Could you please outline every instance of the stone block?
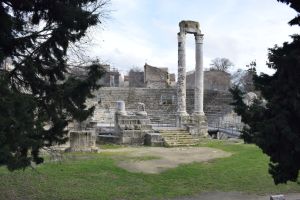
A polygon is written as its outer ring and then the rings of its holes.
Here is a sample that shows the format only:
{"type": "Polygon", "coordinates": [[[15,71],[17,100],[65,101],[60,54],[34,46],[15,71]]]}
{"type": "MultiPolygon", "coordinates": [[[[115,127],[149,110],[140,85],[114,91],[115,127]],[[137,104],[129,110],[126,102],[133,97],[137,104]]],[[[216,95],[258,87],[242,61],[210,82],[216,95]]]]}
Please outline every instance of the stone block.
{"type": "Polygon", "coordinates": [[[70,134],[70,151],[90,152],[93,151],[93,152],[97,150],[98,152],[98,148],[96,146],[96,139],[95,132],[91,131],[83,130],[85,131],[71,131],[70,134]]]}
{"type": "Polygon", "coordinates": [[[285,199],[284,195],[272,195],[271,197],[270,195],[270,200],[285,200],[285,199]]]}
{"type": "Polygon", "coordinates": [[[144,144],[148,146],[163,146],[164,144],[163,137],[158,133],[149,133],[145,135],[145,140],[144,144]]]}
{"type": "Polygon", "coordinates": [[[122,144],[135,145],[143,145],[144,143],[144,138],[140,138],[126,137],[122,137],[121,142],[122,144]]]}
{"type": "Polygon", "coordinates": [[[184,127],[184,124],[187,124],[189,122],[190,118],[190,116],[185,114],[179,114],[178,116],[177,114],[176,121],[176,126],[179,127],[184,127]]]}

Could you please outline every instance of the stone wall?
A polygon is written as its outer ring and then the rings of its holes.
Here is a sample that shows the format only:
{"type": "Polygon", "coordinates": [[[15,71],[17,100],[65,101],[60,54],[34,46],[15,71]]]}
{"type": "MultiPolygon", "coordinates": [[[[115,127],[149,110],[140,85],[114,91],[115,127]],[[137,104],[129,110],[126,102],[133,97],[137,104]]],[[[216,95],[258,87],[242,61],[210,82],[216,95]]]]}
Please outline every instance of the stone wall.
{"type": "Polygon", "coordinates": [[[119,136],[119,143],[122,144],[138,145],[142,145],[144,144],[145,136],[146,134],[154,132],[152,131],[152,127],[150,124],[150,120],[147,116],[137,115],[138,114],[132,115],[126,115],[116,114],[115,117],[115,134],[119,136]]]}
{"type": "MultiPolygon", "coordinates": [[[[113,115],[116,105],[116,101],[121,100],[125,101],[127,111],[130,112],[136,111],[137,103],[141,102],[145,104],[146,111],[151,119],[159,118],[167,123],[173,123],[175,119],[175,115],[177,111],[177,105],[176,89],[160,89],[138,88],[102,88],[97,91],[94,102],[98,102],[94,115],[94,120],[104,123],[111,123],[113,126],[113,115]]],[[[206,114],[209,124],[214,123],[224,116],[232,111],[232,107],[228,104],[232,101],[230,92],[220,91],[205,90],[204,95],[204,111],[206,114]]],[[[188,88],[187,93],[187,113],[192,114],[194,107],[194,90],[188,88]]]]}
{"type": "Polygon", "coordinates": [[[145,76],[144,78],[145,82],[145,86],[148,88],[165,88],[169,87],[169,79],[168,68],[160,68],[152,66],[151,66],[146,63],[144,66],[144,70],[145,76]]]}
{"type": "MultiPolygon", "coordinates": [[[[230,80],[231,78],[229,73],[222,71],[215,70],[211,70],[209,71],[204,71],[204,89],[207,90],[211,90],[228,91],[228,90],[230,87],[230,80]]],[[[194,88],[195,80],[195,73],[193,72],[188,72],[187,75],[187,81],[186,86],[189,90],[190,89],[194,88]]]]}

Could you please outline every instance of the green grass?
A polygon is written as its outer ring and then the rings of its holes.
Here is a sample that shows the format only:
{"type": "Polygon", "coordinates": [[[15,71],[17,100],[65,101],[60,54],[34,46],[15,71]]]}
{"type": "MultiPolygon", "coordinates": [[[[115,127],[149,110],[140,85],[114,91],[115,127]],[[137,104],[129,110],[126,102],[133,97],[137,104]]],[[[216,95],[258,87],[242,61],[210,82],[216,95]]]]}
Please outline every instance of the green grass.
{"type": "MultiPolygon", "coordinates": [[[[180,166],[157,175],[138,173],[131,173],[116,166],[116,158],[122,154],[118,154],[116,157],[112,154],[72,154],[61,163],[48,163],[38,166],[36,170],[29,169],[22,171],[8,172],[4,167],[0,168],[0,199],[37,199],[41,200],[45,199],[70,200],[95,199],[99,200],[114,199],[164,199],[179,196],[186,196],[198,194],[205,191],[238,191],[259,194],[289,192],[300,192],[300,186],[295,183],[291,183],[284,185],[275,186],[268,172],[268,158],[256,147],[252,145],[234,144],[223,142],[205,140],[199,145],[216,148],[233,153],[231,157],[219,159],[204,163],[194,163],[180,166]]],[[[140,160],[156,159],[152,157],[146,157],[140,160]]]]}
{"type": "Polygon", "coordinates": [[[125,147],[125,146],[114,144],[102,144],[104,145],[100,145],[100,149],[117,149],[125,147]]]}

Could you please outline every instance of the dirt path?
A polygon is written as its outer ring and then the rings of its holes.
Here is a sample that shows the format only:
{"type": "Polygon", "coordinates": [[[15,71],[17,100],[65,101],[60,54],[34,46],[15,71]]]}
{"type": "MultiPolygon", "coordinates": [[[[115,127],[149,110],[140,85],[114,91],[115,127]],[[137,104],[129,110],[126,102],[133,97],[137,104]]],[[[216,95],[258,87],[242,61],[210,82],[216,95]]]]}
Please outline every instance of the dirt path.
{"type": "Polygon", "coordinates": [[[116,149],[100,150],[103,152],[126,152],[127,159],[118,160],[118,166],[127,170],[131,172],[139,172],[156,174],[171,168],[174,168],[181,164],[186,164],[194,162],[206,162],[216,158],[227,157],[231,156],[231,153],[226,152],[218,149],[209,148],[205,147],[188,147],[172,148],[150,147],[125,147],[127,148],[116,149]]]}
{"type": "MultiPolygon", "coordinates": [[[[252,195],[238,192],[211,192],[207,193],[204,193],[197,196],[191,197],[185,197],[181,198],[169,199],[170,200],[270,200],[270,195],[260,196],[256,195],[252,195]]],[[[284,194],[285,200],[300,200],[300,193],[296,193],[294,194],[284,194]]]]}

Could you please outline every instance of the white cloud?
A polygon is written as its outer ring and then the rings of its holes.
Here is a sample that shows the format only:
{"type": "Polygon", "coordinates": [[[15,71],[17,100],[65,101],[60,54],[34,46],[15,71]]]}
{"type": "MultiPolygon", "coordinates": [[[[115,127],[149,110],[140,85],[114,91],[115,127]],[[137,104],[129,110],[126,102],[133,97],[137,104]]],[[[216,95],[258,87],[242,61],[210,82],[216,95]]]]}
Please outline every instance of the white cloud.
{"type": "MultiPolygon", "coordinates": [[[[266,67],[267,55],[267,49],[277,44],[281,44],[285,41],[289,40],[289,35],[299,30],[299,28],[293,28],[286,24],[296,13],[286,5],[278,3],[273,0],[246,0],[242,2],[235,0],[215,0],[210,2],[202,0],[185,1],[183,0],[155,0],[151,1],[143,0],[112,0],[112,8],[111,19],[105,23],[104,29],[98,29],[93,32],[93,45],[91,50],[92,54],[110,63],[121,71],[126,72],[130,67],[135,66],[143,67],[144,63],[146,62],[152,65],[168,67],[170,72],[177,72],[177,40],[178,24],[181,19],[190,19],[200,21],[201,31],[205,34],[204,45],[204,63],[205,67],[209,67],[210,60],[217,57],[226,57],[233,61],[238,69],[243,67],[256,58],[259,71],[272,72],[266,67]]],[[[187,62],[188,70],[192,70],[195,62],[194,41],[193,36],[189,36],[187,42],[187,62]]]]}

